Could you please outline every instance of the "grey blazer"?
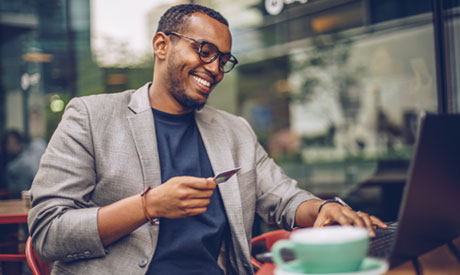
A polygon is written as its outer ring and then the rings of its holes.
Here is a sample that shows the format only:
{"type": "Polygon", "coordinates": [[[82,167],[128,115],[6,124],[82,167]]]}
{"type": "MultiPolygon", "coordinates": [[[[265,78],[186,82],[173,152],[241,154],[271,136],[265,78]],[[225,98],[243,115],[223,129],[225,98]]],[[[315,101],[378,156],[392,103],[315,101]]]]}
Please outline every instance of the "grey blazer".
{"type": "MultiPolygon", "coordinates": [[[[34,247],[42,258],[54,262],[52,274],[145,274],[155,250],[159,227],[146,224],[105,248],[101,243],[97,227],[97,212],[99,208],[140,192],[147,185],[156,186],[161,184],[160,170],[153,115],[148,101],[148,83],[137,90],[131,90],[116,94],[96,95],[72,99],[42,158],[39,170],[32,185],[33,206],[29,213],[28,223],[34,247]]],[[[221,193],[231,230],[220,257],[227,274],[252,274],[250,255],[251,230],[256,211],[266,222],[276,224],[285,229],[293,229],[295,212],[300,203],[317,197],[296,187],[297,183],[285,175],[282,171],[266,154],[248,123],[244,119],[210,107],[205,107],[196,113],[196,121],[206,148],[214,173],[236,167],[242,167],[237,176],[218,186],[221,193]]]]}

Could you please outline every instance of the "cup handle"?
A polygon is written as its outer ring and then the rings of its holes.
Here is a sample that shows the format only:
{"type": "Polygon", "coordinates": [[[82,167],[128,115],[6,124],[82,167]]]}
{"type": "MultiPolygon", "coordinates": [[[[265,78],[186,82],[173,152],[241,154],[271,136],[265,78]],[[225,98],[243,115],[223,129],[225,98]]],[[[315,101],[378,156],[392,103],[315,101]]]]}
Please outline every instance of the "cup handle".
{"type": "Polygon", "coordinates": [[[296,250],[295,249],[296,245],[292,241],[286,240],[280,240],[275,243],[274,244],[271,250],[272,252],[273,260],[277,265],[281,267],[282,266],[286,267],[290,270],[295,271],[295,270],[299,270],[300,266],[300,261],[297,260],[296,250]],[[291,251],[296,259],[288,262],[284,261],[284,260],[281,255],[281,250],[286,249],[291,251]]]}

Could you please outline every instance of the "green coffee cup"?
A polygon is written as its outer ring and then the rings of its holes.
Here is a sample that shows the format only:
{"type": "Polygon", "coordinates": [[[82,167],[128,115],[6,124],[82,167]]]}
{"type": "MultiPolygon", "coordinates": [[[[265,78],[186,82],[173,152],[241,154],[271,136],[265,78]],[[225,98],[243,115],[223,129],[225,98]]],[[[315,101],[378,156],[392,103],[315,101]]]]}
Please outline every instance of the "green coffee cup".
{"type": "Polygon", "coordinates": [[[300,229],[291,234],[290,239],[277,241],[272,248],[273,259],[279,269],[286,271],[301,273],[334,273],[358,271],[363,260],[366,256],[369,245],[368,231],[366,229],[348,226],[344,227],[340,226],[327,226],[329,227],[300,229]],[[281,255],[291,254],[294,259],[286,261],[281,255]]]}

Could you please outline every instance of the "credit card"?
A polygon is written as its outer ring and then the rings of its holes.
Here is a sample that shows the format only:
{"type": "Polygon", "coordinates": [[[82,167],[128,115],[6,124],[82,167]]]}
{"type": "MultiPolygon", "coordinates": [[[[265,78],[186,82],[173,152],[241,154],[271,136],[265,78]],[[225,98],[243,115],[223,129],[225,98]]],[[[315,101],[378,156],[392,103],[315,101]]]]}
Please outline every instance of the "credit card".
{"type": "Polygon", "coordinates": [[[239,167],[238,168],[234,168],[229,170],[218,173],[214,178],[214,181],[218,184],[226,182],[229,179],[242,168],[239,167]]]}

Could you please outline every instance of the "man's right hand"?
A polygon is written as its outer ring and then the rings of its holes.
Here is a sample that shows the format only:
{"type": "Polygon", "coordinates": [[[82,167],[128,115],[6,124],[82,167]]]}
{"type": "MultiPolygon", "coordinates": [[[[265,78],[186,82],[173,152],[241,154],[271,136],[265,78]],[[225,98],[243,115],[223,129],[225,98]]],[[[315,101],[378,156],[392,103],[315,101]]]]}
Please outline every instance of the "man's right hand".
{"type": "Polygon", "coordinates": [[[202,178],[186,176],[172,178],[147,193],[146,198],[147,208],[150,216],[156,218],[162,217],[171,218],[180,218],[190,216],[198,215],[206,212],[207,207],[210,203],[210,199],[216,187],[216,184],[212,178],[202,178]]]}
{"type": "MultiPolygon", "coordinates": [[[[165,217],[168,218],[178,218],[196,215],[206,212],[210,199],[217,185],[212,178],[201,178],[185,176],[183,177],[175,177],[162,184],[146,193],[145,197],[147,209],[150,217],[155,218],[165,217]]],[[[140,226],[146,223],[146,219],[140,195],[136,194],[108,205],[101,207],[98,212],[98,230],[103,245],[108,245],[136,229],[140,226]]]]}

